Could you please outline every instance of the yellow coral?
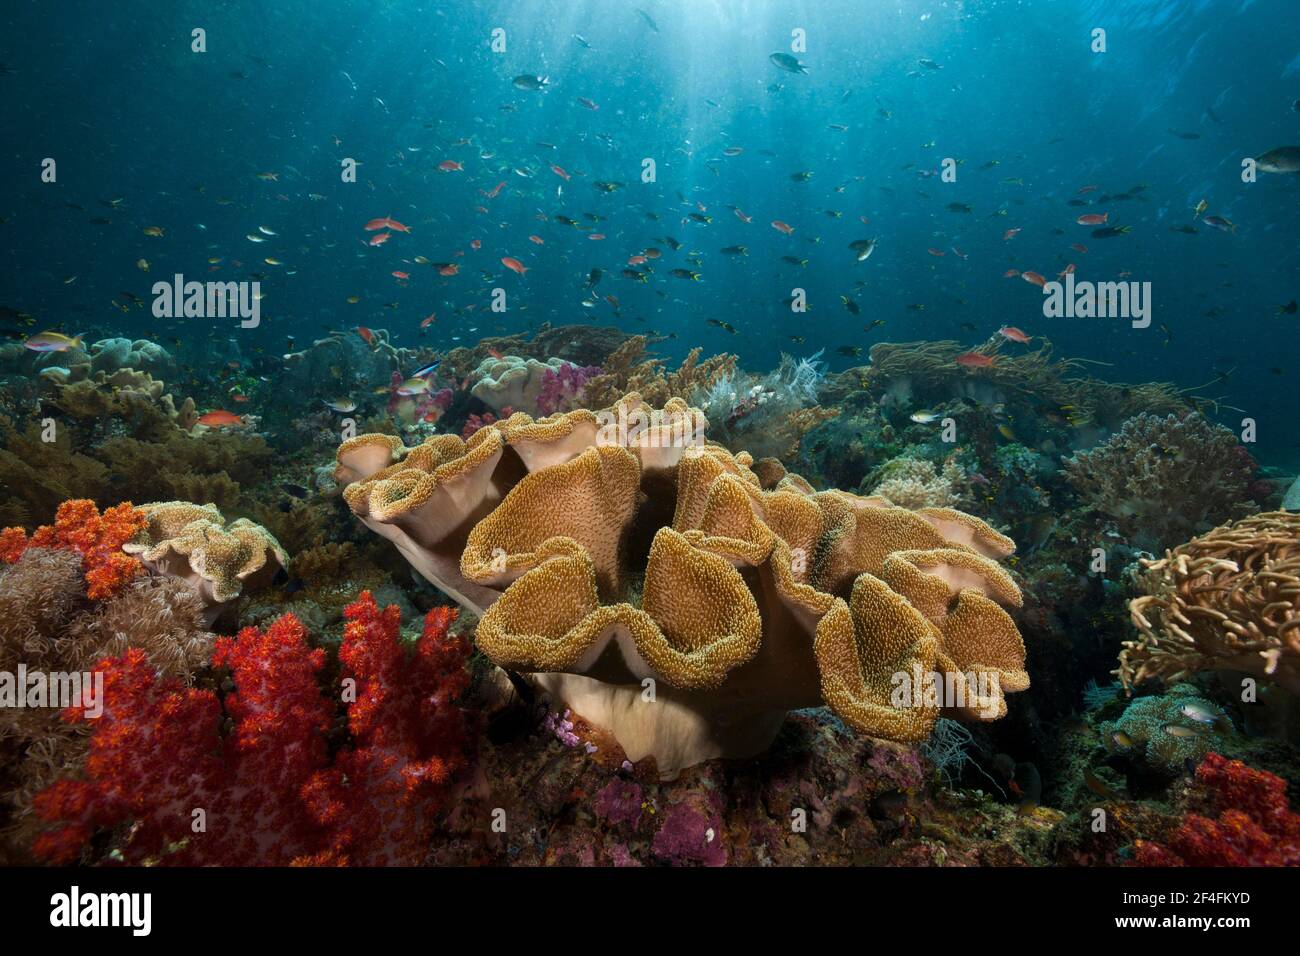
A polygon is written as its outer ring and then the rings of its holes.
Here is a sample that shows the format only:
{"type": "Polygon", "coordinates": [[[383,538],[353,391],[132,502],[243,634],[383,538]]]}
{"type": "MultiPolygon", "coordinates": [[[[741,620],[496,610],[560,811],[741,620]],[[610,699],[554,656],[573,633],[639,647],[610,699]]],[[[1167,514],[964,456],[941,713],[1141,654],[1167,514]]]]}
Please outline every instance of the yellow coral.
{"type": "Polygon", "coordinates": [[[992,557],[1008,555],[1015,545],[974,517],[946,509],[905,510],[882,500],[833,491],[814,493],[801,478],[781,472],[771,491],[751,469],[753,458],[699,442],[700,413],[676,400],[653,412],[633,393],[600,414],[584,410],[537,421],[519,413],[478,433],[463,448],[444,436],[407,451],[378,436],[362,436],[339,448],[339,475],[357,475],[343,496],[364,523],[391,540],[430,581],[482,615],[477,644],[496,664],[533,675],[538,684],[614,735],[631,759],[652,755],[664,774],[716,755],[745,756],[766,747],[787,709],[825,703],[862,732],[904,740],[923,739],[941,712],[986,720],[1006,712],[1002,693],[1026,688],[1023,643],[1002,605],[1019,606],[1020,591],[992,557]],[[899,677],[935,679],[938,694],[899,701],[899,677]],[[612,426],[638,416],[642,424],[630,430],[612,426]]]}

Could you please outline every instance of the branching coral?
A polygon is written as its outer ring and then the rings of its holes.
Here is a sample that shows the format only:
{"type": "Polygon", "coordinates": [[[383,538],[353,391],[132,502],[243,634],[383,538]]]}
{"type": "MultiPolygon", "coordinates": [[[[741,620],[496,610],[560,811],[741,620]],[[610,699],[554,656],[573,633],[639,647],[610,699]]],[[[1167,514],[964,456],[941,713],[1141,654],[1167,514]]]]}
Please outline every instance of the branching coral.
{"type": "Polygon", "coordinates": [[[0,524],[39,524],[52,520],[59,505],[70,499],[87,498],[102,500],[109,483],[109,470],[105,464],[77,451],[74,445],[71,428],[65,426],[49,429],[37,422],[31,422],[21,432],[10,419],[0,416],[0,524]]]}
{"type": "Polygon", "coordinates": [[[1257,509],[1249,500],[1248,488],[1257,466],[1230,430],[1209,422],[1198,414],[1159,416],[1143,413],[1126,421],[1119,433],[1100,446],[1064,461],[1067,478],[1093,508],[1115,519],[1121,531],[1147,550],[1158,550],[1192,534],[1199,533],[1224,520],[1243,517],[1257,509]]]}
{"type": "Polygon", "coordinates": [[[340,655],[345,677],[356,681],[356,698],[348,709],[349,743],[332,756],[325,744],[341,694],[329,695],[316,684],[325,661],[323,651],[310,649],[303,626],[289,614],[264,631],[246,627],[236,638],[218,641],[212,664],[229,670],[231,690],[221,698],[214,691],[184,688],[177,680],[159,678],[138,649],[105,662],[105,713],[95,724],[83,777],[59,782],[36,796],[35,811],[52,827],[34,843],[36,856],[59,864],[76,860],[96,831],[120,827],[114,849],[128,862],[186,865],[411,864],[421,861],[447,780],[463,764],[464,724],[455,700],[466,686],[464,645],[447,634],[453,615],[443,608],[430,613],[414,653],[408,657],[399,638],[396,608],[380,611],[366,592],[348,610],[349,621],[340,655]]]}
{"type": "Polygon", "coordinates": [[[925,507],[955,507],[969,482],[963,472],[954,462],[945,462],[940,470],[930,460],[904,457],[894,459],[882,466],[876,473],[877,484],[871,494],[883,496],[895,505],[915,510],[925,507]]]}
{"type": "Polygon", "coordinates": [[[1130,613],[1141,636],[1124,644],[1116,673],[1127,687],[1152,677],[1172,682],[1201,671],[1235,670],[1272,680],[1293,693],[1300,693],[1300,515],[1271,511],[1218,528],[1166,553],[1162,559],[1141,561],[1144,568],[1140,583],[1146,593],[1130,602],[1130,613]]]}
{"type": "Polygon", "coordinates": [[[586,384],[584,397],[590,409],[613,404],[626,393],[635,392],[649,404],[662,405],[673,397],[688,401],[700,390],[707,390],[720,381],[732,377],[737,370],[737,356],[728,354],[719,354],[700,362],[702,348],[693,349],[675,372],[666,372],[663,360],[646,358],[648,340],[643,336],[635,336],[627,340],[605,360],[603,374],[595,376],[586,384]]]}
{"type": "Polygon", "coordinates": [[[93,500],[68,500],[58,507],[54,524],[39,527],[26,542],[21,528],[9,528],[0,533],[3,544],[3,560],[14,562],[27,547],[68,550],[81,554],[89,596],[92,600],[106,598],[125,588],[141,571],[140,563],[121,551],[122,547],[138,533],[145,523],[145,515],[128,503],[106,509],[101,515],[93,500]]]}
{"type": "Polygon", "coordinates": [[[337,472],[347,503],[368,527],[392,541],[417,570],[458,602],[484,614],[477,631],[478,646],[501,667],[534,674],[536,682],[591,723],[612,733],[633,761],[652,755],[663,774],[716,755],[749,756],[768,746],[787,710],[826,701],[844,720],[866,733],[906,740],[924,739],[941,711],[991,720],[1005,713],[1004,693],[1027,687],[1020,634],[1001,605],[1019,605],[1019,591],[993,558],[1009,555],[1015,545],[975,518],[945,508],[910,511],[838,491],[813,494],[806,482],[790,474],[772,491],[763,491],[749,457],[699,442],[704,417],[677,399],[653,413],[634,394],[600,416],[586,409],[536,421],[521,413],[476,433],[468,442],[442,434],[411,450],[387,435],[363,435],[340,446],[337,472]]]}
{"type": "Polygon", "coordinates": [[[1165,845],[1143,840],[1136,841],[1134,863],[1140,866],[1300,866],[1300,815],[1291,811],[1286,797],[1286,781],[1271,773],[1251,768],[1242,763],[1210,752],[1196,770],[1196,781],[1207,813],[1218,813],[1216,819],[1189,811],[1165,845]]]}

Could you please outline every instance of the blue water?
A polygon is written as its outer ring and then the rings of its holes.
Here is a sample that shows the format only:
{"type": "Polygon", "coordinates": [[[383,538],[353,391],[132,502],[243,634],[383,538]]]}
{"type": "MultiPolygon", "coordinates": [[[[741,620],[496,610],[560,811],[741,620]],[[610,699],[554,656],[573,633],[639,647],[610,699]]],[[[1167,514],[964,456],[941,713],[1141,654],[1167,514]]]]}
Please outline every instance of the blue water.
{"type": "Polygon", "coordinates": [[[1256,417],[1265,460],[1296,459],[1295,396],[1300,316],[1277,311],[1300,294],[1300,175],[1240,179],[1241,158],[1300,141],[1300,13],[1294,0],[1028,0],[1024,2],[667,0],[469,2],[9,3],[0,14],[0,110],[3,114],[0,304],[36,316],[38,329],[158,337],[200,372],[230,338],[273,355],[328,328],[387,327],[398,342],[445,348],[550,322],[607,324],[676,337],[659,348],[673,358],[693,346],[738,352],[747,368],[770,369],[779,353],[826,350],[835,370],[862,363],[835,350],[882,341],[955,338],[974,346],[1006,324],[1052,340],[1059,354],[1110,363],[1106,377],[1194,386],[1231,371],[1210,393],[1245,411],[1220,410],[1224,423],[1256,417]],[[1073,261],[1078,279],[1150,281],[1154,313],[1150,329],[1120,320],[1043,318],[1039,289],[1003,272],[1032,269],[1050,278],[1073,261]],[[189,279],[263,277],[263,325],[242,331],[229,322],[154,319],[148,308],[152,283],[180,271],[189,279]],[[807,31],[806,76],[777,70],[768,54],[789,51],[793,28],[807,31]],[[652,245],[664,251],[645,284],[619,276],[628,258],[652,245]],[[1102,211],[1130,234],[1095,240],[1075,216],[1102,211]],[[363,223],[389,215],[412,228],[373,248],[363,223]],[[1199,199],[1239,228],[1226,234],[1193,221],[1199,199]],[[554,220],[592,213],[601,242],[554,220]],[[795,316],[781,300],[803,287],[812,311],[795,316]],[[878,249],[858,264],[846,244],[874,236],[878,249]],[[947,156],[959,160],[956,183],[929,176],[947,156]],[[544,91],[517,90],[517,74],[548,76],[544,91]],[[413,258],[460,264],[459,275],[445,278],[413,258]],[[342,158],[360,160],[357,183],[340,182],[342,158]],[[39,182],[42,158],[57,159],[57,183],[39,182]],[[506,313],[488,312],[492,288],[506,290],[506,313]],[[192,28],[206,29],[207,53],[190,52],[192,28]],[[1106,29],[1107,52],[1090,51],[1092,29],[1106,29]],[[593,266],[606,273],[592,295],[583,286],[593,266]],[[503,255],[530,267],[524,278],[501,266],[503,255]],[[257,245],[245,238],[261,225],[278,234],[257,245]],[[656,182],[640,182],[645,157],[656,161],[656,182]],[[504,28],[507,52],[492,52],[491,32],[504,28]],[[671,268],[699,270],[701,282],[672,278],[671,268]],[[627,184],[609,195],[591,187],[599,179],[627,184]],[[741,243],[749,255],[729,258],[718,250],[741,243]],[[432,312],[438,318],[421,338],[417,324],[432,312]],[[682,220],[693,211],[713,218],[709,225],[682,220]],[[789,237],[768,225],[776,219],[796,228],[789,237]],[[1095,203],[1144,185],[1131,199],[1095,203]]]}

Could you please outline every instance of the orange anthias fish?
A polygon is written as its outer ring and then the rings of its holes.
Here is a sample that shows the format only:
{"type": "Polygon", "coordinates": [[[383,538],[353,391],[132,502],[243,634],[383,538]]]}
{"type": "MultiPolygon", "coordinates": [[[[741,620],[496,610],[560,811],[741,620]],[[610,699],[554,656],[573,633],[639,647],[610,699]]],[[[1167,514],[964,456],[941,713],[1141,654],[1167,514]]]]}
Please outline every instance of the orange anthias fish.
{"type": "Polygon", "coordinates": [[[438,164],[438,169],[444,172],[459,171],[463,171],[463,166],[459,162],[452,160],[444,160],[438,164]]]}
{"type": "Polygon", "coordinates": [[[395,270],[390,274],[395,278],[402,280],[409,280],[410,276],[408,273],[401,271],[395,270]]]}
{"type": "Polygon", "coordinates": [[[367,231],[374,231],[387,228],[389,221],[387,217],[383,217],[373,219],[367,222],[363,228],[367,231]]]}
{"type": "Polygon", "coordinates": [[[779,220],[775,220],[770,223],[772,227],[786,235],[790,235],[795,231],[793,227],[779,220]]]}
{"type": "Polygon", "coordinates": [[[529,241],[530,241],[538,245],[543,245],[545,244],[544,240],[540,237],[536,235],[532,235],[528,236],[529,241]]]}
{"type": "Polygon", "coordinates": [[[1016,236],[1021,230],[1021,228],[1012,228],[1006,230],[1003,237],[1003,241],[1008,241],[1016,236]]]}
{"type": "Polygon", "coordinates": [[[372,330],[364,326],[358,326],[355,330],[358,334],[368,346],[372,346],[375,340],[375,336],[372,330]]]}
{"type": "Polygon", "coordinates": [[[943,257],[946,255],[944,251],[936,249],[932,247],[927,249],[927,252],[931,255],[935,257],[943,257]]]}
{"type": "Polygon", "coordinates": [[[1099,225],[1107,223],[1108,219],[1108,213],[1102,214],[1087,214],[1081,215],[1076,219],[1076,223],[1080,225],[1099,225]]]}
{"type": "Polygon", "coordinates": [[[496,198],[502,188],[506,185],[506,181],[501,181],[490,191],[486,191],[479,190],[482,194],[490,198],[496,198]]]}
{"type": "Polygon", "coordinates": [[[994,365],[994,357],[976,352],[967,352],[956,357],[955,362],[960,366],[968,368],[986,368],[994,365]]]}
{"type": "Polygon", "coordinates": [[[398,232],[407,233],[411,231],[409,227],[389,217],[386,221],[386,225],[388,229],[398,232]]]}
{"type": "Polygon", "coordinates": [[[436,313],[432,313],[423,319],[419,324],[419,328],[423,329],[426,328],[436,320],[436,313]]]}
{"type": "Polygon", "coordinates": [[[481,240],[475,239],[470,241],[470,245],[471,249],[475,250],[479,250],[481,247],[481,240]]]}
{"type": "Polygon", "coordinates": [[[59,352],[83,348],[82,335],[70,338],[60,333],[49,331],[45,331],[31,337],[23,344],[27,349],[39,352],[59,352]]]}
{"type": "Polygon", "coordinates": [[[1028,344],[1032,338],[1018,328],[1009,326],[1004,326],[997,331],[1005,338],[1012,341],[1024,344],[1028,344]]]}
{"type": "Polygon", "coordinates": [[[590,233],[587,238],[592,241],[600,241],[605,239],[607,237],[601,233],[590,233]]]}
{"type": "Polygon", "coordinates": [[[498,350],[494,348],[489,347],[487,350],[488,354],[493,358],[499,361],[504,359],[503,354],[498,350]]]}
{"type": "Polygon", "coordinates": [[[459,270],[459,265],[454,263],[444,263],[435,265],[438,273],[443,276],[448,277],[457,275],[459,270]]]}
{"type": "Polygon", "coordinates": [[[388,232],[382,232],[375,235],[368,241],[368,245],[373,246],[381,245],[390,239],[392,234],[388,232]]]}
{"type": "Polygon", "coordinates": [[[523,276],[529,269],[521,261],[513,257],[506,256],[500,259],[501,263],[507,268],[523,276]]]}
{"type": "Polygon", "coordinates": [[[240,416],[226,410],[217,409],[204,414],[197,419],[197,423],[209,427],[224,427],[245,424],[240,416]]]}
{"type": "Polygon", "coordinates": [[[1021,274],[1021,278],[1030,283],[1041,287],[1045,286],[1046,280],[1044,276],[1032,271],[1026,271],[1021,274]]]}
{"type": "Polygon", "coordinates": [[[570,181],[570,175],[568,172],[558,165],[554,164],[550,166],[551,171],[566,181],[570,181]]]}
{"type": "Polygon", "coordinates": [[[1007,269],[1003,274],[1003,278],[1015,277],[1020,275],[1020,271],[1015,269],[1007,269]]]}

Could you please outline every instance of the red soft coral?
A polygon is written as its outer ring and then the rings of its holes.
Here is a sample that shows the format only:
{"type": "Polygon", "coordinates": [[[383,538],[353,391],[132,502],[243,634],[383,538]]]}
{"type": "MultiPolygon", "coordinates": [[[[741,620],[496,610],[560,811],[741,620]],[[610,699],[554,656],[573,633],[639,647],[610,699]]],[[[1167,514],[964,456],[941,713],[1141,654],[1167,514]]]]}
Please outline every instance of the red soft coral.
{"type": "Polygon", "coordinates": [[[347,717],[355,746],[338,754],[333,767],[316,775],[303,793],[318,821],[335,829],[334,853],[352,863],[368,865],[414,865],[423,858],[432,824],[450,777],[463,766],[464,715],[454,702],[468,685],[466,642],[448,634],[457,612],[449,608],[436,608],[428,614],[413,656],[406,655],[397,636],[401,618],[395,605],[380,610],[367,590],[344,611],[347,621],[339,654],[344,670],[345,690],[356,694],[347,717]]]}
{"type": "Polygon", "coordinates": [[[143,569],[139,562],[121,551],[122,545],[131,540],[145,524],[145,515],[128,502],[105,509],[101,515],[93,501],[82,499],[64,501],[57,510],[54,525],[40,526],[28,540],[22,528],[8,528],[0,533],[0,561],[14,563],[28,547],[74,550],[82,555],[89,597],[96,600],[108,598],[123,590],[143,569]]]}
{"type": "Polygon", "coordinates": [[[1220,811],[1216,820],[1196,813],[1187,813],[1165,846],[1147,841],[1137,841],[1135,863],[1145,866],[1300,866],[1300,815],[1289,810],[1285,781],[1273,774],[1251,768],[1240,762],[1210,752],[1197,770],[1196,778],[1213,810],[1220,811]]]}
{"type": "MultiPolygon", "coordinates": [[[[98,665],[105,674],[104,714],[95,722],[83,779],[62,781],[36,796],[37,815],[58,826],[40,837],[33,848],[37,856],[57,863],[72,862],[95,831],[120,827],[117,845],[125,861],[194,865],[260,865],[416,862],[422,857],[446,780],[462,763],[463,715],[454,702],[467,684],[465,644],[446,635],[454,611],[431,611],[414,654],[408,657],[400,641],[397,608],[378,609],[368,592],[346,610],[349,620],[340,657],[354,684],[328,694],[317,685],[326,655],[309,647],[304,627],[289,614],[262,631],[250,627],[217,643],[212,664],[228,669],[233,689],[223,696],[158,678],[139,649],[98,665]],[[353,740],[331,759],[326,740],[341,701],[351,704],[348,715],[353,740]],[[203,810],[204,828],[195,833],[196,810],[203,810]]],[[[68,712],[68,719],[85,720],[80,712],[68,712]]]]}

